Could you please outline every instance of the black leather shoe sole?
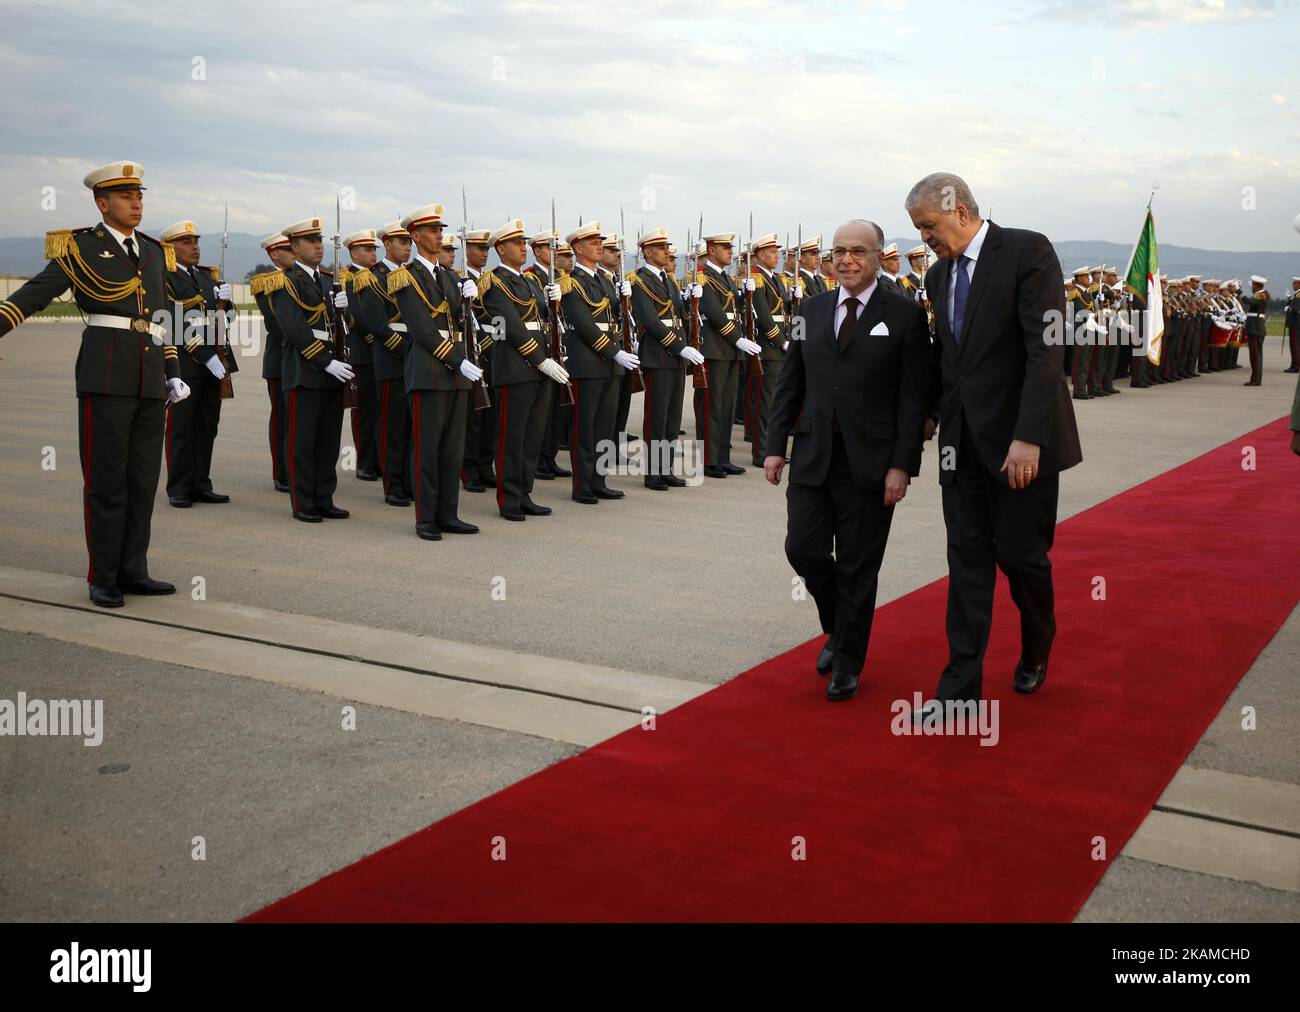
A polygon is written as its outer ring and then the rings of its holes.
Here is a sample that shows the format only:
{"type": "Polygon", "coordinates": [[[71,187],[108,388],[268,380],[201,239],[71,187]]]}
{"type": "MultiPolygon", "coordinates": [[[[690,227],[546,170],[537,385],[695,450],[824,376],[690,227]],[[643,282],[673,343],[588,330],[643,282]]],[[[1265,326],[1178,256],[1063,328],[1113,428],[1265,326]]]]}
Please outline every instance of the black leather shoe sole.
{"type": "Polygon", "coordinates": [[[612,500],[624,498],[624,493],[620,490],[616,490],[607,488],[600,488],[593,490],[595,495],[598,499],[612,500]]]}
{"type": "Polygon", "coordinates": [[[416,524],[416,533],[421,539],[433,541],[441,541],[441,533],[435,525],[431,524],[416,524]]]}
{"type": "Polygon", "coordinates": [[[385,496],[385,503],[394,507],[408,507],[412,505],[412,501],[404,497],[392,496],[385,496]]]}
{"type": "Polygon", "coordinates": [[[122,607],[124,603],[123,595],[116,587],[93,586],[89,586],[89,598],[96,606],[110,608],[122,607]]]}
{"type": "Polygon", "coordinates": [[[707,466],[703,469],[703,473],[706,477],[713,478],[727,478],[729,473],[719,467],[707,466]]]}
{"type": "Polygon", "coordinates": [[[661,491],[666,491],[669,487],[667,483],[663,481],[654,482],[647,480],[644,483],[644,487],[650,490],[661,491]]]}
{"type": "Polygon", "coordinates": [[[482,493],[486,492],[486,488],[481,482],[475,481],[463,483],[463,489],[468,492],[473,493],[482,493]]]}
{"type": "Polygon", "coordinates": [[[169,502],[172,507],[179,508],[188,508],[192,507],[192,500],[185,498],[169,498],[169,502]]]}
{"type": "Polygon", "coordinates": [[[729,463],[721,465],[722,470],[731,475],[738,475],[746,472],[746,468],[734,464],[729,463]]]}
{"type": "Polygon", "coordinates": [[[289,484],[284,482],[273,482],[273,486],[275,491],[286,494],[291,492],[291,488],[289,484]]]}
{"type": "Polygon", "coordinates": [[[230,502],[230,495],[213,492],[201,492],[193,495],[192,500],[198,502],[213,504],[221,504],[230,502]]]}
{"type": "Polygon", "coordinates": [[[669,475],[671,476],[664,476],[665,483],[670,487],[686,487],[688,483],[685,479],[675,476],[669,475]]]}
{"type": "Polygon", "coordinates": [[[509,521],[521,522],[526,520],[525,514],[521,511],[500,510],[500,515],[505,519],[509,521]]]}
{"type": "Polygon", "coordinates": [[[530,502],[526,502],[521,505],[521,512],[528,516],[544,516],[551,515],[553,511],[550,507],[543,506],[530,502]]]}
{"type": "Polygon", "coordinates": [[[350,517],[350,512],[344,509],[330,506],[319,509],[319,514],[326,519],[346,519],[350,517]]]}
{"type": "Polygon", "coordinates": [[[451,534],[475,534],[479,533],[480,528],[473,524],[457,520],[449,523],[438,523],[438,528],[442,533],[451,534]]]}
{"type": "Polygon", "coordinates": [[[552,481],[556,479],[557,475],[553,472],[536,471],[534,476],[537,480],[552,481]]]}
{"type": "Polygon", "coordinates": [[[587,492],[574,493],[571,497],[573,501],[585,504],[595,504],[600,501],[594,494],[587,492]]]}
{"type": "Polygon", "coordinates": [[[298,511],[293,513],[294,519],[304,522],[311,523],[320,523],[324,521],[320,514],[313,511],[298,511]]]}
{"type": "Polygon", "coordinates": [[[553,472],[554,476],[558,478],[565,478],[572,477],[572,472],[567,469],[556,467],[553,472]]]}
{"type": "Polygon", "coordinates": [[[379,480],[380,475],[376,472],[366,471],[357,471],[356,476],[358,480],[371,482],[379,480]]]}
{"type": "Polygon", "coordinates": [[[1036,692],[1042,685],[1045,680],[1047,672],[1047,665],[1042,666],[1041,670],[1027,667],[1023,665],[1017,665],[1014,676],[1014,689],[1017,693],[1028,694],[1036,692]]]}
{"type": "Polygon", "coordinates": [[[176,589],[174,585],[168,582],[156,580],[150,578],[119,585],[118,590],[124,594],[128,593],[145,596],[160,596],[174,594],[176,589]]]}
{"type": "Polygon", "coordinates": [[[858,693],[858,677],[833,674],[826,695],[828,700],[835,701],[843,701],[851,698],[858,693]]]}

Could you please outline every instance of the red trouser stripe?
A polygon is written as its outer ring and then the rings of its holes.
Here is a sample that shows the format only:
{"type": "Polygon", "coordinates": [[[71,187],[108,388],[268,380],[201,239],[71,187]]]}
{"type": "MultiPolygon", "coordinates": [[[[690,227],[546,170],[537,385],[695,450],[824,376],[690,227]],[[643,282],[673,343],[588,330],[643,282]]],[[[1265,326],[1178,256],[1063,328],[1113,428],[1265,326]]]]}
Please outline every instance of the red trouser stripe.
{"type": "Polygon", "coordinates": [[[289,472],[289,478],[292,508],[294,512],[300,511],[296,482],[295,450],[296,438],[296,405],[297,389],[290,391],[288,409],[290,415],[289,422],[288,439],[286,451],[286,462],[289,472]]]}
{"type": "Polygon", "coordinates": [[[417,524],[422,522],[420,511],[421,502],[420,491],[420,468],[421,464],[420,443],[420,401],[418,393],[411,393],[410,398],[410,407],[412,415],[412,433],[413,445],[412,476],[417,524]]]}
{"type": "Polygon", "coordinates": [[[92,423],[91,398],[86,398],[84,402],[83,499],[85,532],[89,560],[87,582],[94,584],[94,564],[90,509],[92,462],[92,423]]]}
{"type": "Polygon", "coordinates": [[[389,477],[388,414],[389,392],[390,380],[384,380],[382,383],[380,399],[380,415],[379,444],[381,459],[381,474],[384,492],[386,496],[390,494],[389,477]]]}
{"type": "Polygon", "coordinates": [[[165,456],[168,478],[169,484],[170,482],[173,469],[172,454],[172,441],[173,425],[174,405],[168,403],[166,410],[165,449],[165,456]]]}
{"type": "Polygon", "coordinates": [[[503,385],[498,392],[499,411],[498,416],[499,430],[498,434],[496,458],[496,496],[499,510],[504,510],[504,489],[503,485],[504,463],[504,452],[507,424],[507,404],[509,387],[503,385]]]}
{"type": "Polygon", "coordinates": [[[283,405],[280,381],[273,379],[267,379],[267,385],[272,403],[272,407],[269,421],[270,447],[273,465],[273,480],[281,481],[285,478],[281,471],[279,423],[283,405]]]}
{"type": "Polygon", "coordinates": [[[579,385],[576,381],[573,385],[571,410],[572,414],[572,428],[570,449],[573,489],[575,493],[580,490],[579,444],[578,438],[580,413],[579,408],[579,385]]]}
{"type": "Polygon", "coordinates": [[[643,402],[643,442],[645,446],[645,452],[649,453],[651,446],[650,421],[653,400],[652,387],[653,370],[644,370],[644,388],[645,396],[643,402]]]}

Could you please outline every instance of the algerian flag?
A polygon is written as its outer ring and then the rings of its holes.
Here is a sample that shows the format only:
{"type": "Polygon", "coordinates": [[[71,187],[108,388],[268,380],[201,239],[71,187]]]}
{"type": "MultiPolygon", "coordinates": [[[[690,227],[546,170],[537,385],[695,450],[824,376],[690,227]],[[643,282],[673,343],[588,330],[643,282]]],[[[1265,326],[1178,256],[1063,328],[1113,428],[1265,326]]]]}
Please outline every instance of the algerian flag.
{"type": "Polygon", "coordinates": [[[1143,297],[1146,307],[1144,332],[1147,336],[1147,358],[1154,365],[1160,365],[1164,326],[1161,288],[1158,261],[1158,249],[1152,212],[1148,206],[1145,222],[1130,259],[1125,278],[1125,288],[1143,297]]]}

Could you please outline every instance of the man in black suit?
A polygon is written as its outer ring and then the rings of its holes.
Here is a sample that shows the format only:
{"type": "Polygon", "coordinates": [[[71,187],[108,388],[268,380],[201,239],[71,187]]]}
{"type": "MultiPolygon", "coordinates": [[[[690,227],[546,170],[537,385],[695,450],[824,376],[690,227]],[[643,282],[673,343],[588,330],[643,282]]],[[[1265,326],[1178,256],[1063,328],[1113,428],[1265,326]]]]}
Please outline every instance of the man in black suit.
{"type": "Polygon", "coordinates": [[[1033,693],[1044,681],[1055,628],[1050,551],[1056,520],[1059,473],[1082,460],[1077,428],[1063,368],[1064,346],[1047,338],[1062,329],[1065,309],[1060,264],[1048,239],[1038,232],[1004,228],[982,220],[969,187],[956,175],[936,172],[915,184],[904,205],[923,239],[941,259],[927,272],[927,288],[935,309],[936,337],[933,346],[933,390],[940,402],[930,406],[931,423],[939,419],[940,467],[950,578],[946,621],[950,654],[936,693],[938,701],[981,699],[982,663],[989,636],[997,566],[1006,574],[1021,617],[1021,656],[1013,677],[1016,692],[1033,693]]]}
{"type": "Polygon", "coordinates": [[[764,464],[767,481],[778,486],[784,466],[787,436],[794,430],[788,503],[787,557],[813,596],[827,641],[817,661],[817,672],[832,675],[826,696],[833,701],[855,696],[868,645],[880,569],[895,506],[905,495],[910,477],[919,474],[929,365],[929,337],[924,313],[915,302],[877,283],[883,234],[875,223],[854,219],[836,230],[833,250],[840,286],[803,302],[771,409],[764,464]]]}

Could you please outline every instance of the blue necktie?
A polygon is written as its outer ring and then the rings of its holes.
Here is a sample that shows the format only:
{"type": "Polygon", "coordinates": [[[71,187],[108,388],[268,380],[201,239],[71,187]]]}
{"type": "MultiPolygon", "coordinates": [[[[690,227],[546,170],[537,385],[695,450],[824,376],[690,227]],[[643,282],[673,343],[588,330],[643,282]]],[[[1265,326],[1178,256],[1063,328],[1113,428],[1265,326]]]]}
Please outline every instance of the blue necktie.
{"type": "Polygon", "coordinates": [[[970,278],[967,265],[972,261],[970,257],[962,255],[959,259],[954,295],[952,329],[955,344],[960,348],[966,306],[970,288],[970,278]]]}

